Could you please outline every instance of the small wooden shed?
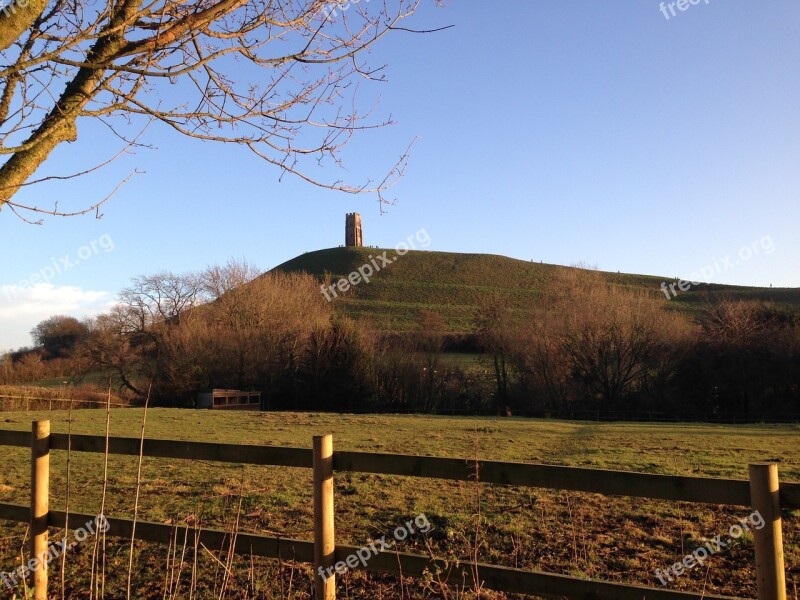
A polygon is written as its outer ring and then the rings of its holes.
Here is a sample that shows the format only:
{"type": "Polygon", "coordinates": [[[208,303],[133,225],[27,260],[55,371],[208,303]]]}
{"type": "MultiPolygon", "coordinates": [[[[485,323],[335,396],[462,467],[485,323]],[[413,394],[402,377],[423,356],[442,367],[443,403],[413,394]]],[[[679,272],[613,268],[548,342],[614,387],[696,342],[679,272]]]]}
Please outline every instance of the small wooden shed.
{"type": "Polygon", "coordinates": [[[197,399],[197,407],[218,410],[261,410],[261,392],[223,389],[213,389],[209,391],[198,392],[197,399]]]}

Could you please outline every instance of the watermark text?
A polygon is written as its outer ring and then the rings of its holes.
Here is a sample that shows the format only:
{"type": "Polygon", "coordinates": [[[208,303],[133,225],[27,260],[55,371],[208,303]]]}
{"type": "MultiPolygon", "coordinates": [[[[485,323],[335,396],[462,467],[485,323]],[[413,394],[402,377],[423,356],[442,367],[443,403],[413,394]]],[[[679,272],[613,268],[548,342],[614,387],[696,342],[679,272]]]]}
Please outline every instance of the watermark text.
{"type": "Polygon", "coordinates": [[[751,526],[758,530],[762,529],[766,523],[759,511],[756,511],[729,528],[727,538],[722,535],[718,535],[690,553],[684,556],[682,560],[664,569],[655,569],[655,575],[662,585],[666,585],[695,567],[702,566],[709,557],[732,545],[734,540],[751,531],[751,526]]]}
{"type": "Polygon", "coordinates": [[[392,550],[396,545],[398,541],[402,541],[417,532],[427,534],[433,527],[425,514],[419,514],[413,519],[408,520],[405,524],[398,526],[393,533],[394,539],[387,541],[385,535],[376,540],[370,540],[367,545],[363,546],[343,560],[324,570],[322,566],[318,567],[318,573],[324,582],[335,574],[343,575],[349,569],[356,568],[359,564],[365,568],[370,559],[384,551],[392,550]]]}
{"type": "Polygon", "coordinates": [[[51,257],[51,263],[43,267],[15,285],[2,285],[4,298],[9,302],[18,297],[19,292],[33,287],[38,284],[45,283],[70,270],[101,252],[108,253],[114,250],[114,243],[111,235],[107,233],[78,248],[74,254],[67,254],[61,257],[51,257]]]}
{"type": "Polygon", "coordinates": [[[372,277],[386,267],[394,263],[399,257],[404,255],[410,250],[417,249],[417,243],[423,248],[427,247],[431,241],[427,231],[423,228],[396,245],[394,255],[388,256],[389,251],[385,251],[375,257],[369,255],[369,261],[347,276],[330,285],[321,284],[321,292],[328,302],[338,297],[337,291],[342,294],[346,292],[352,287],[358,285],[362,282],[368,283],[372,277]]]}
{"type": "Polygon", "coordinates": [[[762,254],[769,255],[775,251],[775,246],[770,235],[766,235],[760,239],[740,248],[735,257],[729,254],[719,259],[714,257],[709,264],[690,274],[688,281],[678,278],[670,284],[663,282],[660,286],[668,301],[677,296],[678,291],[686,292],[693,286],[699,285],[702,281],[709,282],[714,278],[734,268],[740,264],[762,254]]]}

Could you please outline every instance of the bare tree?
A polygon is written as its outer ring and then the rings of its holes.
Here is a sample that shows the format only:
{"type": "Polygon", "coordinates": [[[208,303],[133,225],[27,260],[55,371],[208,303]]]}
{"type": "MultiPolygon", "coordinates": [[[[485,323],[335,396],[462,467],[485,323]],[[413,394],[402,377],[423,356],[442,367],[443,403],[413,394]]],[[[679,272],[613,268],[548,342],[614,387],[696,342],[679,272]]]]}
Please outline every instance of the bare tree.
{"type": "Polygon", "coordinates": [[[437,388],[442,382],[442,378],[438,376],[441,368],[441,354],[444,348],[446,328],[443,318],[438,312],[421,309],[418,320],[417,352],[422,363],[421,386],[421,404],[424,411],[430,411],[435,408],[437,397],[437,388]]]}
{"type": "Polygon", "coordinates": [[[244,259],[240,260],[231,259],[224,265],[213,265],[206,268],[200,275],[200,284],[202,292],[211,301],[216,300],[232,290],[248,283],[257,277],[261,272],[257,267],[244,259]]]}
{"type": "Polygon", "coordinates": [[[509,395],[514,368],[512,357],[517,345],[516,335],[517,325],[508,298],[497,293],[488,295],[476,311],[473,318],[475,331],[480,342],[486,354],[490,357],[494,371],[496,386],[496,398],[499,409],[508,408],[509,395]]]}
{"type": "Polygon", "coordinates": [[[199,303],[202,284],[200,277],[193,273],[182,275],[166,271],[150,276],[140,276],[133,279],[132,284],[120,293],[121,304],[130,310],[133,318],[138,320],[138,324],[132,324],[133,328],[142,331],[159,323],[179,324],[184,315],[199,303]]]}
{"type": "Polygon", "coordinates": [[[299,369],[313,333],[330,328],[331,308],[320,295],[318,282],[311,275],[292,273],[268,273],[250,281],[254,270],[245,263],[232,263],[225,267],[211,268],[200,274],[191,273],[180,275],[168,272],[138,277],[120,295],[120,303],[109,312],[89,322],[90,333],[82,346],[84,355],[92,366],[115,372],[122,386],[141,394],[140,380],[152,381],[157,398],[181,404],[190,399],[190,392],[210,386],[270,388],[270,380],[282,378],[291,380],[299,369]],[[245,286],[235,283],[250,280],[245,286]]]}
{"type": "Polygon", "coordinates": [[[796,400],[799,395],[798,378],[800,363],[797,359],[797,342],[800,329],[800,313],[789,306],[754,300],[744,300],[723,296],[709,303],[700,320],[703,335],[693,349],[691,369],[692,383],[698,389],[697,380],[706,382],[704,397],[698,398],[698,402],[717,413],[744,414],[778,412],[785,409],[780,402],[796,400]]]}
{"type": "Polygon", "coordinates": [[[561,304],[554,304],[547,297],[540,302],[541,306],[530,317],[530,322],[521,328],[521,338],[519,348],[515,355],[519,370],[528,387],[539,394],[531,393],[531,407],[555,411],[568,411],[571,399],[569,393],[570,368],[561,340],[563,332],[563,317],[561,304]]]}
{"type": "Polygon", "coordinates": [[[651,369],[659,362],[676,337],[681,335],[689,327],[684,317],[667,311],[663,302],[651,293],[626,288],[609,283],[601,273],[588,270],[562,270],[556,287],[561,303],[564,320],[560,346],[567,359],[573,378],[606,410],[614,411],[618,409],[623,398],[641,387],[651,369]]]}
{"type": "Polygon", "coordinates": [[[79,345],[79,351],[82,358],[86,360],[90,368],[113,373],[120,383],[120,387],[125,388],[140,396],[146,391],[137,387],[136,378],[142,371],[141,365],[148,346],[147,341],[141,331],[137,329],[137,315],[128,307],[118,305],[105,314],[100,315],[85,322],[89,332],[79,345]]]}
{"type": "Polygon", "coordinates": [[[341,163],[341,150],[356,131],[378,127],[390,121],[371,118],[372,109],[358,112],[355,100],[358,79],[383,80],[383,66],[372,68],[361,58],[365,50],[393,30],[411,31],[399,24],[413,13],[421,0],[391,0],[342,6],[321,0],[107,0],[96,3],[62,0],[12,0],[0,13],[0,152],[7,158],[0,168],[0,209],[5,205],[24,218],[26,211],[62,215],[81,214],[94,210],[110,197],[87,199],[85,205],[70,212],[11,200],[23,186],[84,175],[114,160],[88,165],[79,173],[33,177],[59,144],[78,141],[81,119],[99,119],[121,142],[120,154],[140,144],[139,135],[153,121],[192,138],[242,145],[284,173],[291,173],[312,184],[351,193],[374,192],[380,195],[400,177],[406,162],[405,152],[383,177],[356,183],[318,177],[312,169],[322,162],[341,163]]]}

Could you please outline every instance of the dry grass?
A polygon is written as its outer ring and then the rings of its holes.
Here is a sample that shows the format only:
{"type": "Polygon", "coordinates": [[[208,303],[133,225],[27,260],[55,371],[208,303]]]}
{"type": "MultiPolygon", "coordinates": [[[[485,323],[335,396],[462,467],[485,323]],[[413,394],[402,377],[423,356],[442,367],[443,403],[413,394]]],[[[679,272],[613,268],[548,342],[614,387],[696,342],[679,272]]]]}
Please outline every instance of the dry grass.
{"type": "MultiPolygon", "coordinates": [[[[427,536],[413,536],[400,547],[403,551],[567,574],[659,586],[653,570],[667,566],[749,514],[749,510],[481,484],[350,473],[336,475],[337,541],[357,545],[390,532],[399,524],[423,512],[434,527],[427,536]]],[[[309,447],[311,435],[332,430],[336,448],[538,462],[656,472],[745,478],[748,461],[779,459],[784,480],[800,480],[797,452],[800,430],[797,426],[755,426],[600,424],[496,418],[451,418],[414,416],[265,413],[236,414],[206,411],[149,409],[146,437],[309,447]]],[[[240,531],[312,539],[310,470],[153,459],[132,457],[108,456],[108,479],[103,482],[104,456],[75,453],[71,457],[71,511],[93,513],[104,503],[108,515],[171,523],[187,523],[228,530],[232,541],[240,531]]],[[[175,539],[168,547],[139,542],[132,542],[108,538],[92,560],[92,543],[77,546],[69,555],[65,569],[64,598],[97,598],[99,588],[106,598],[125,598],[129,571],[133,598],[311,598],[311,566],[231,555],[228,547],[216,552],[184,539],[175,539]]],[[[711,558],[706,569],[695,569],[669,586],[673,589],[754,597],[753,540],[746,536],[738,543],[711,558]]],[[[507,598],[503,594],[446,588],[432,577],[425,582],[354,571],[339,579],[341,598],[507,598]]],[[[2,448],[4,469],[0,472],[0,501],[25,503],[28,461],[25,449],[2,448]]],[[[800,538],[797,513],[785,515],[785,542],[790,591],[795,596],[800,578],[800,538]]],[[[25,526],[7,526],[0,542],[0,569],[12,568],[23,545],[25,526]]],[[[143,410],[111,410],[109,435],[140,436],[143,410]]],[[[5,428],[27,429],[32,418],[51,417],[54,432],[69,429],[68,413],[8,413],[5,428]]],[[[105,433],[107,411],[83,411],[73,415],[72,433],[105,433]]],[[[66,452],[52,456],[52,507],[60,510],[66,491],[66,452]]],[[[51,572],[51,591],[62,589],[59,572],[51,572]]]]}
{"type": "MultiPolygon", "coordinates": [[[[16,386],[8,385],[0,386],[0,412],[56,410],[79,409],[104,407],[108,402],[109,391],[97,387],[91,384],[86,384],[79,386],[48,387],[28,386],[16,386]]],[[[111,394],[111,407],[127,407],[132,405],[132,400],[127,396],[111,394]]]]}

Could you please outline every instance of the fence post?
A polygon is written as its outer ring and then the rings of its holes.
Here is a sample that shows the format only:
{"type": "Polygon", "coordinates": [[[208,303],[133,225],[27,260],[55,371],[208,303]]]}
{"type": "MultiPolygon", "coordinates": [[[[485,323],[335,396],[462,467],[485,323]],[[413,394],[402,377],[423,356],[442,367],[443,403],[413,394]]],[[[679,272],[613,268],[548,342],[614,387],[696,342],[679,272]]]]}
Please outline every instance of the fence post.
{"type": "Polygon", "coordinates": [[[47,573],[48,545],[49,496],[50,434],[50,420],[32,421],[31,462],[31,512],[30,516],[31,548],[31,564],[35,565],[32,575],[35,600],[47,600],[48,577],[47,573]]]}
{"type": "Polygon", "coordinates": [[[315,596],[316,600],[335,600],[335,573],[331,568],[335,562],[333,471],[333,452],[332,435],[313,436],[313,483],[314,533],[314,568],[315,596]]]}
{"type": "Polygon", "coordinates": [[[779,492],[779,484],[777,463],[756,463],[749,465],[749,472],[752,508],[759,513],[765,524],[762,528],[753,530],[755,551],[758,600],[786,600],[785,570],[784,565],[779,492]]]}

